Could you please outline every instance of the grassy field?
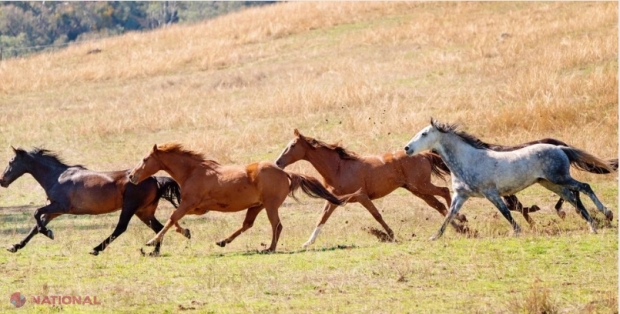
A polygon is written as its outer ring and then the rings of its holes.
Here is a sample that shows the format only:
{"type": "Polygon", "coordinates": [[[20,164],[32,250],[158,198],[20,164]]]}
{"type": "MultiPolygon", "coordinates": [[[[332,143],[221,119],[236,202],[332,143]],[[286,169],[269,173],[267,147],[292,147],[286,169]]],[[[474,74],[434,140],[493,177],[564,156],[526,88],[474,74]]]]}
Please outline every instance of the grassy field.
{"type": "MultiPolygon", "coordinates": [[[[467,131],[488,142],[514,144],[546,137],[555,137],[606,159],[618,156],[618,3],[281,3],[243,11],[197,25],[172,27],[148,33],[135,33],[67,48],[61,52],[0,61],[0,168],[13,156],[9,145],[25,147],[41,146],[56,151],[70,164],[83,164],[93,170],[127,169],[135,165],[155,143],[178,141],[222,163],[243,164],[260,160],[274,160],[293,136],[293,129],[328,142],[338,142],[359,154],[378,154],[399,149],[433,117],[445,122],[458,122],[467,131]]],[[[358,203],[336,211],[311,250],[300,249],[314,227],[322,202],[303,197],[300,204],[288,199],[280,212],[284,227],[277,254],[257,254],[270,239],[270,225],[263,213],[252,228],[224,249],[213,244],[241,226],[244,213],[186,217],[181,223],[193,231],[190,242],[174,232],[167,235],[161,258],[143,258],[138,251],[153,233],[137,220],[98,258],[86,253],[111,233],[119,215],[61,217],[50,224],[57,238],[53,241],[38,235],[19,253],[0,252],[0,286],[0,312],[15,310],[8,300],[13,291],[27,295],[97,295],[102,305],[34,306],[29,298],[21,312],[219,312],[530,313],[618,313],[618,175],[593,175],[573,171],[576,178],[590,183],[602,202],[615,213],[615,220],[608,226],[589,200],[583,202],[599,222],[599,234],[589,234],[586,223],[566,204],[567,219],[561,221],[552,208],[557,198],[542,187],[531,187],[518,195],[526,205],[537,203],[543,210],[532,215],[538,226],[531,229],[519,214],[514,215],[525,230],[520,238],[511,236],[510,227],[487,200],[469,200],[462,210],[479,236],[468,238],[449,229],[440,241],[428,242],[443,218],[419,199],[402,190],[374,202],[397,235],[397,243],[382,243],[367,230],[379,226],[358,203]]],[[[47,201],[42,188],[28,175],[0,191],[0,245],[7,247],[21,240],[34,222],[32,212],[47,201]]],[[[318,175],[307,162],[299,162],[286,169],[318,175]]],[[[172,206],[161,204],[157,216],[162,222],[171,213],[172,206]]]]}

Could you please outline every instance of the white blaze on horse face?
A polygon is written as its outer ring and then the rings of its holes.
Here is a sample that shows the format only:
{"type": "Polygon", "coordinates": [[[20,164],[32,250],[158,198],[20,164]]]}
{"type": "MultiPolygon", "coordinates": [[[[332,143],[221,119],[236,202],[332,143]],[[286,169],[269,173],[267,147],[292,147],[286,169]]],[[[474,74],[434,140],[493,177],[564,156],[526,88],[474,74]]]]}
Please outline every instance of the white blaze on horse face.
{"type": "Polygon", "coordinates": [[[409,142],[405,147],[405,151],[407,155],[414,155],[426,150],[430,150],[435,143],[437,139],[437,130],[430,125],[418,132],[409,142]]]}
{"type": "Polygon", "coordinates": [[[292,139],[289,143],[284,149],[280,155],[276,160],[276,162],[275,162],[277,166],[283,169],[287,166],[298,160],[294,155],[293,157],[293,148],[294,150],[296,143],[297,145],[297,139],[292,139]]]}

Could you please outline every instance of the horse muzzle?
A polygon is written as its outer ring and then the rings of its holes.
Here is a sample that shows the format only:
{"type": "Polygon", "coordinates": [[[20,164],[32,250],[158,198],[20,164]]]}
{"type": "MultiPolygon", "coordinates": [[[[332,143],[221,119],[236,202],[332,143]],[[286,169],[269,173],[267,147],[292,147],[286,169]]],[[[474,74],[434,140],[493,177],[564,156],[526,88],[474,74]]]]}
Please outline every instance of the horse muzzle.
{"type": "Polygon", "coordinates": [[[4,178],[0,178],[0,186],[6,188],[10,185],[9,184],[4,178]]]}
{"type": "Polygon", "coordinates": [[[137,176],[136,176],[133,174],[129,174],[128,177],[129,182],[130,182],[135,185],[138,184],[137,176]]]}
{"type": "Polygon", "coordinates": [[[406,154],[410,156],[413,155],[414,150],[413,152],[412,148],[411,150],[409,146],[405,146],[407,147],[404,147],[404,150],[406,154]]]}

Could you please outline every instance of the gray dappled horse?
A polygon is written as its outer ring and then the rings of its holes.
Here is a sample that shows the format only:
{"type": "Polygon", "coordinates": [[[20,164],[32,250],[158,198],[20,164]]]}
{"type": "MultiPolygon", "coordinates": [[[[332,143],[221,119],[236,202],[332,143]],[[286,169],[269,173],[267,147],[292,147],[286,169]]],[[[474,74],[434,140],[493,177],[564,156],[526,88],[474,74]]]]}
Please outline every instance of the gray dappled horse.
{"type": "Polygon", "coordinates": [[[514,194],[535,183],[539,183],[575,206],[589,225],[591,232],[595,233],[596,229],[593,220],[581,202],[571,191],[582,192],[589,196],[599,210],[604,213],[608,220],[613,220],[613,214],[598,199],[588,184],[577,181],[570,174],[570,166],[585,170],[594,165],[610,172],[614,170],[610,163],[581,150],[571,147],[556,146],[547,144],[537,144],[511,151],[494,151],[474,136],[458,130],[456,124],[442,124],[431,118],[431,124],[417,133],[403,149],[409,155],[414,155],[427,150],[433,150],[439,154],[452,172],[452,186],[454,190],[450,211],[441,227],[431,240],[441,237],[447,225],[458,212],[466,200],[471,197],[485,197],[494,204],[513,227],[515,234],[519,233],[521,229],[511,215],[501,196],[514,194]]]}

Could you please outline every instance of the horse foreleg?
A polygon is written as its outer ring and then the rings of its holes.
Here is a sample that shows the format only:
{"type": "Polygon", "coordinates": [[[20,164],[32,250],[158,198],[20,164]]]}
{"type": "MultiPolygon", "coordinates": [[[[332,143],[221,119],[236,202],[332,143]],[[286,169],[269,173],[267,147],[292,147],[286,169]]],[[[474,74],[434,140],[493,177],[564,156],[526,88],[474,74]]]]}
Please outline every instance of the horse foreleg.
{"type": "Polygon", "coordinates": [[[447,226],[458,213],[458,212],[464,203],[469,197],[468,195],[456,193],[455,191],[452,201],[449,214],[446,216],[442,225],[436,234],[429,239],[435,241],[442,236],[447,226]]]}
{"type": "Polygon", "coordinates": [[[508,220],[513,228],[515,237],[521,232],[521,229],[511,215],[509,209],[502,199],[499,194],[496,190],[491,190],[493,191],[488,191],[484,193],[485,197],[495,205],[503,216],[508,220]]]}
{"type": "Polygon", "coordinates": [[[165,234],[173,225],[177,224],[180,219],[191,209],[195,206],[187,205],[190,202],[182,202],[179,206],[170,216],[163,228],[163,229],[158,232],[157,235],[146,243],[147,246],[155,246],[160,243],[161,243],[163,238],[165,234]]]}
{"type": "MultiPolygon", "coordinates": [[[[20,249],[24,248],[27,244],[38,232],[38,227],[36,224],[30,231],[28,235],[21,241],[19,243],[15,244],[7,249],[10,252],[14,253],[18,251],[20,249]]],[[[57,217],[61,215],[62,214],[54,214],[52,215],[45,215],[43,219],[43,224],[46,225],[52,220],[57,217]]]]}
{"type": "Polygon", "coordinates": [[[37,209],[34,213],[34,217],[36,221],[38,232],[39,233],[43,234],[49,238],[53,240],[54,236],[52,230],[46,229],[46,225],[41,218],[42,214],[47,216],[57,214],[62,214],[63,210],[64,212],[68,211],[59,206],[59,204],[53,201],[52,203],[43,207],[37,209]]]}
{"type": "MultiPolygon", "coordinates": [[[[428,194],[423,194],[416,190],[411,189],[407,187],[408,190],[413,194],[423,200],[429,205],[438,211],[444,218],[448,214],[448,210],[446,209],[445,205],[440,202],[437,198],[432,195],[428,194]]],[[[460,225],[453,220],[449,223],[455,228],[455,230],[460,233],[465,233],[469,232],[468,226],[460,225]]],[[[456,214],[455,219],[463,222],[463,220],[466,221],[465,215],[456,214]]]]}
{"type": "Polygon", "coordinates": [[[264,206],[260,205],[258,206],[252,207],[247,210],[246,215],[241,228],[236,231],[227,238],[223,240],[216,242],[217,245],[224,248],[227,244],[232,242],[235,238],[248,229],[252,227],[255,220],[257,216],[264,207],[264,206]]]}
{"type": "Polygon", "coordinates": [[[191,234],[190,230],[185,228],[181,227],[179,223],[177,223],[179,222],[175,223],[176,231],[177,232],[181,234],[187,238],[187,239],[191,239],[191,234]]]}
{"type": "Polygon", "coordinates": [[[540,209],[537,205],[533,205],[531,208],[523,207],[522,203],[518,199],[515,195],[509,195],[507,196],[503,196],[504,201],[507,207],[511,211],[515,211],[520,212],[531,227],[534,227],[534,222],[529,215],[530,212],[534,212],[540,209]]]}
{"type": "Polygon", "coordinates": [[[318,222],[310,237],[302,246],[302,247],[306,248],[314,243],[320,232],[320,231],[333,212],[338,206],[330,202],[326,202],[324,206],[323,213],[318,222]]]}

